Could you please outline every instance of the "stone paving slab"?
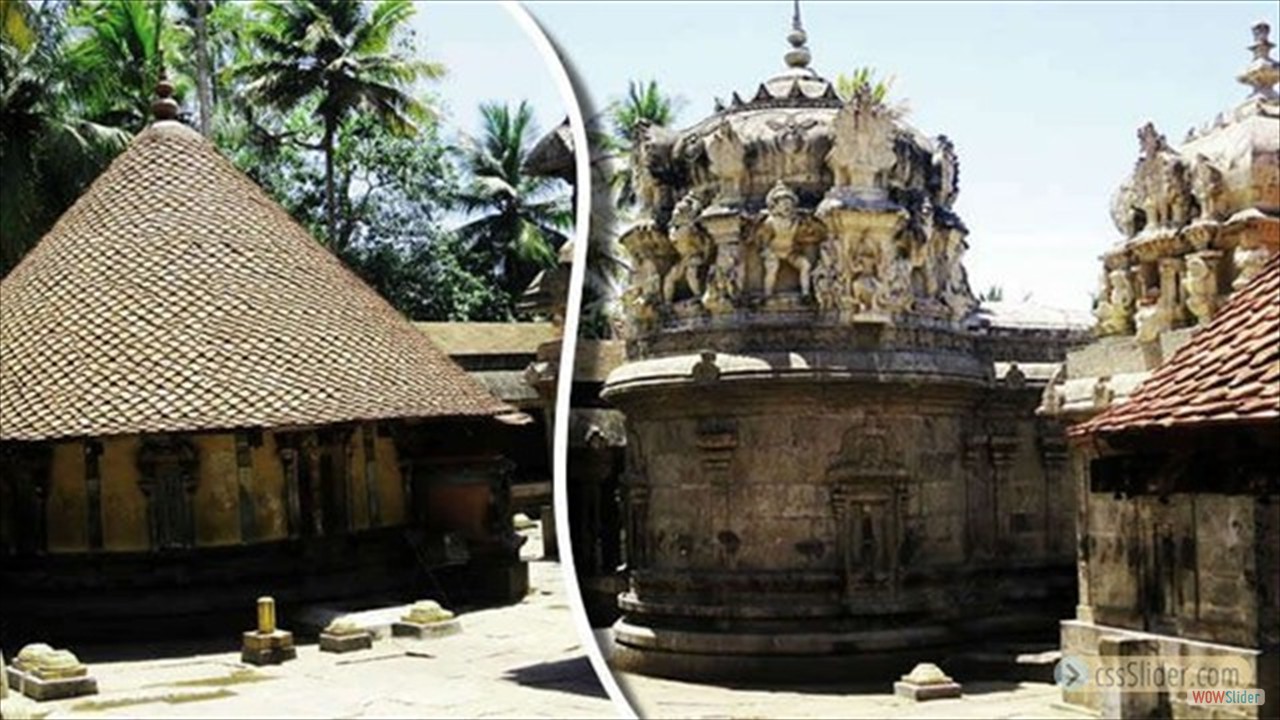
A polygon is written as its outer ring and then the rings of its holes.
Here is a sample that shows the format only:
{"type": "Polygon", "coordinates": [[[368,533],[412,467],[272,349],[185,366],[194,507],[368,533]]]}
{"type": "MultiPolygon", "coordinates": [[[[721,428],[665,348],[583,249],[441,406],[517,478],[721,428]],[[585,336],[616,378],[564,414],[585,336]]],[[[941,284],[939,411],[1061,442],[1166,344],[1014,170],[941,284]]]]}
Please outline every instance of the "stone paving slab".
{"type": "Polygon", "coordinates": [[[694,718],[698,719],[787,717],[796,718],[897,718],[917,720],[957,718],[999,720],[1040,718],[1066,720],[1082,720],[1087,714],[1055,706],[1061,699],[1060,689],[1054,685],[1041,683],[964,683],[964,694],[959,698],[915,702],[894,696],[891,685],[869,687],[828,685],[795,687],[784,689],[753,689],[689,683],[618,672],[619,684],[641,718],[694,718]]]}
{"type": "MultiPolygon", "coordinates": [[[[90,670],[99,679],[100,695],[42,704],[52,711],[50,718],[261,718],[614,717],[618,714],[600,686],[577,639],[576,628],[565,598],[559,563],[533,561],[530,568],[532,591],[521,603],[462,613],[464,630],[460,635],[423,640],[397,638],[377,641],[371,649],[339,655],[320,652],[316,644],[299,644],[297,660],[282,665],[258,668],[243,665],[230,643],[224,651],[185,650],[176,658],[168,648],[147,648],[141,660],[89,662],[90,670]]],[[[540,547],[535,530],[526,547],[540,547]]]]}

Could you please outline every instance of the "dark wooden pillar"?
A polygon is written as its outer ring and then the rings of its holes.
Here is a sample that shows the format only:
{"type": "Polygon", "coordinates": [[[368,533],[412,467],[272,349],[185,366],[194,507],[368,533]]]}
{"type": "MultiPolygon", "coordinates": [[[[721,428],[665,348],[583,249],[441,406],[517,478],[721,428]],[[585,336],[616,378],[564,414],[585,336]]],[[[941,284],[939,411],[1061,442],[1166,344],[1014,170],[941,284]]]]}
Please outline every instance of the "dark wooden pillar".
{"type": "Polygon", "coordinates": [[[91,551],[101,550],[104,545],[104,539],[102,509],[102,483],[100,467],[100,459],[103,452],[102,442],[95,440],[89,440],[82,443],[85,459],[85,472],[87,507],[87,530],[88,546],[91,551]]]}
{"type": "Polygon", "coordinates": [[[237,481],[239,492],[239,515],[241,543],[254,543],[258,538],[252,457],[253,439],[249,432],[240,432],[235,434],[237,470],[237,481]]]}

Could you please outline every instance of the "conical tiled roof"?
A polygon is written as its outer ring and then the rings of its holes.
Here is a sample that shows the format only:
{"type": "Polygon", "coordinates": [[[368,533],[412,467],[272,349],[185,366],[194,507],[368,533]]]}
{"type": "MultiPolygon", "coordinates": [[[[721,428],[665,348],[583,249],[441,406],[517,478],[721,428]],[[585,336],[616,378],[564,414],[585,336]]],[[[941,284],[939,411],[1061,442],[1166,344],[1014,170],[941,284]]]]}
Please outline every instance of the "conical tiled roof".
{"type": "Polygon", "coordinates": [[[0,441],[242,427],[292,426],[391,418],[498,415],[513,410],[488,393],[306,232],[285,211],[195,132],[177,122],[158,122],[140,134],[0,285],[0,441]]]}

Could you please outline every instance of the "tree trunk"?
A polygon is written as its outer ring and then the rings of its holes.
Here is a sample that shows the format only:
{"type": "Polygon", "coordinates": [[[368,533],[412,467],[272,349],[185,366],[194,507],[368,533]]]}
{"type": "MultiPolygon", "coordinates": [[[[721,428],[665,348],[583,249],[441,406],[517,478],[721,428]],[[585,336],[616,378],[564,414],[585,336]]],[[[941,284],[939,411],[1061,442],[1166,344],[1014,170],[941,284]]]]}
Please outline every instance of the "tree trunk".
{"type": "Polygon", "coordinates": [[[210,137],[213,111],[211,72],[211,65],[208,52],[208,38],[206,18],[208,0],[195,0],[196,61],[197,69],[197,89],[200,112],[199,117],[200,133],[206,137],[210,137]]]}
{"type": "Polygon", "coordinates": [[[336,191],[334,161],[336,126],[336,118],[326,117],[323,141],[323,151],[325,160],[326,206],[328,241],[331,251],[338,252],[336,191]]]}

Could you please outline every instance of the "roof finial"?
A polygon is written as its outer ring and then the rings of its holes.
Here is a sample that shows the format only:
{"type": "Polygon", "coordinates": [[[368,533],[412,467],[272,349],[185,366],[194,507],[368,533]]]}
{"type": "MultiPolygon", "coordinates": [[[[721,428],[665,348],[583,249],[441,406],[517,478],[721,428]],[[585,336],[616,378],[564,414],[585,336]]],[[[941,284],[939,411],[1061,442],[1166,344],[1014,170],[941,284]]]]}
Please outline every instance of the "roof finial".
{"type": "Polygon", "coordinates": [[[1249,97],[1270,100],[1280,99],[1275,87],[1280,81],[1280,62],[1270,57],[1270,52],[1276,46],[1269,40],[1270,26],[1265,22],[1259,22],[1252,27],[1254,42],[1249,48],[1253,53],[1252,61],[1242,74],[1237,77],[1240,82],[1249,86],[1253,89],[1249,97]]]}
{"type": "Polygon", "coordinates": [[[150,107],[156,121],[174,120],[178,117],[179,104],[172,98],[176,87],[169,81],[163,60],[162,53],[159,57],[160,68],[156,90],[156,98],[150,107]]]}
{"type": "Polygon", "coordinates": [[[788,66],[794,68],[807,68],[811,59],[811,53],[805,45],[807,37],[802,25],[799,0],[793,0],[793,14],[792,31],[788,34],[787,39],[792,48],[785,54],[784,59],[788,66]]]}

